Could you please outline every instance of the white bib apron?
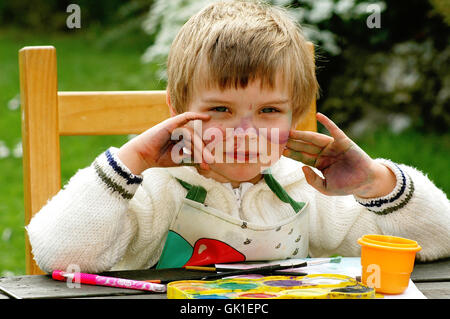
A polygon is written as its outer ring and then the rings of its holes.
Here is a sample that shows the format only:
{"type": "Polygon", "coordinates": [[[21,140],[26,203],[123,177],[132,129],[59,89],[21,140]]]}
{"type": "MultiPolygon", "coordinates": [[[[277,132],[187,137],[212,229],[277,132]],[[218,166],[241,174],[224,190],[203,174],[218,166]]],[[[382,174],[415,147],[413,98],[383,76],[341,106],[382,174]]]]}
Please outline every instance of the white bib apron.
{"type": "Polygon", "coordinates": [[[170,226],[164,248],[157,266],[158,269],[165,268],[174,268],[186,266],[203,265],[248,261],[259,261],[294,258],[305,258],[308,254],[308,204],[294,201],[268,171],[264,176],[267,184],[280,200],[291,205],[296,214],[271,226],[263,226],[250,223],[223,213],[216,209],[208,207],[203,204],[207,194],[205,189],[200,186],[193,186],[179,180],[182,185],[188,189],[188,193],[170,226]]]}

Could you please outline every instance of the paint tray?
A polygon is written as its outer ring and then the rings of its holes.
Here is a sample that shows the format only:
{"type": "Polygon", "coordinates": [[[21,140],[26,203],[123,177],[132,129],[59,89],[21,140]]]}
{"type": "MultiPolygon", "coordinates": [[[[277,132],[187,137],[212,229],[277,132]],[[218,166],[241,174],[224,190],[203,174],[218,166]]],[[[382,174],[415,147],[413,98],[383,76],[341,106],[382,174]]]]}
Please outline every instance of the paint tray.
{"type": "Polygon", "coordinates": [[[353,278],[348,276],[335,274],[312,274],[304,276],[273,276],[257,277],[256,275],[250,276],[231,277],[213,281],[198,281],[192,280],[170,282],[167,286],[167,297],[170,299],[372,299],[376,297],[375,290],[364,285],[353,278]]]}

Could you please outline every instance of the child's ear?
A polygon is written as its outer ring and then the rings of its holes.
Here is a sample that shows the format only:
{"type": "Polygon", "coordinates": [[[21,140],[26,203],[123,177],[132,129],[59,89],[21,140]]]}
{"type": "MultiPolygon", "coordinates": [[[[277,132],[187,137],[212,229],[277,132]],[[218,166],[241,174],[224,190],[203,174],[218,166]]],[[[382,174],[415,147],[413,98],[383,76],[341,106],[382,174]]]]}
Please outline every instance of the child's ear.
{"type": "Polygon", "coordinates": [[[172,104],[171,103],[170,96],[167,92],[166,94],[166,102],[169,108],[169,112],[171,117],[173,117],[177,115],[177,113],[172,104]]]}

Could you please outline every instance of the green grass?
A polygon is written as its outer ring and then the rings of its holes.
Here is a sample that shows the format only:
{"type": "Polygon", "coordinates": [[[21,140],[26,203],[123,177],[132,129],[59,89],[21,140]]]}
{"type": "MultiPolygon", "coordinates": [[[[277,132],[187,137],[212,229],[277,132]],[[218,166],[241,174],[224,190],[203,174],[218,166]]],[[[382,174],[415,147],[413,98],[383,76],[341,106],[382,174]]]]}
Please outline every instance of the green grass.
{"type": "MultiPolygon", "coordinates": [[[[105,49],[100,49],[96,44],[96,35],[77,32],[73,34],[53,35],[37,35],[17,30],[0,30],[0,141],[4,141],[10,150],[21,140],[20,117],[20,109],[10,110],[7,106],[8,102],[19,94],[18,50],[24,46],[33,45],[53,45],[57,48],[58,66],[59,90],[65,91],[76,90],[140,90],[164,88],[163,84],[156,80],[154,75],[157,65],[141,65],[142,43],[135,46],[128,44],[124,48],[118,43],[105,49]]],[[[450,133],[441,136],[435,135],[424,135],[410,130],[398,135],[381,130],[373,134],[369,134],[356,141],[370,156],[389,158],[397,162],[412,165],[428,173],[429,178],[450,195],[450,178],[448,153],[450,155],[450,133]]],[[[0,160],[0,276],[10,274],[25,274],[24,249],[24,226],[22,168],[22,159],[9,156],[0,160]]],[[[61,137],[62,179],[63,185],[79,169],[89,165],[96,156],[110,146],[120,146],[127,140],[127,136],[118,136],[94,137],[61,137]]]]}
{"type": "Polygon", "coordinates": [[[354,141],[373,158],[386,158],[398,163],[401,163],[415,167],[425,173],[428,177],[431,180],[448,195],[450,194],[450,132],[443,135],[431,134],[425,135],[410,129],[405,131],[400,134],[395,134],[387,130],[381,129],[373,133],[368,134],[354,141]]]}

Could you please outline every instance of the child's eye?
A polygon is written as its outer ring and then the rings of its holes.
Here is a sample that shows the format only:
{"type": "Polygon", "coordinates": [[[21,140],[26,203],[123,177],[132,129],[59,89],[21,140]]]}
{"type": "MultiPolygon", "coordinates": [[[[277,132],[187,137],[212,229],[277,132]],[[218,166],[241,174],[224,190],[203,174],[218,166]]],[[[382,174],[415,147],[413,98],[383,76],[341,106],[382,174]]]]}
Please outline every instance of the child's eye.
{"type": "Polygon", "coordinates": [[[227,112],[228,110],[228,108],[224,106],[217,106],[219,107],[215,107],[211,109],[212,111],[221,112],[227,112]]]}
{"type": "Polygon", "coordinates": [[[279,112],[279,110],[273,107],[266,107],[262,109],[261,108],[261,113],[270,113],[279,112]]]}

